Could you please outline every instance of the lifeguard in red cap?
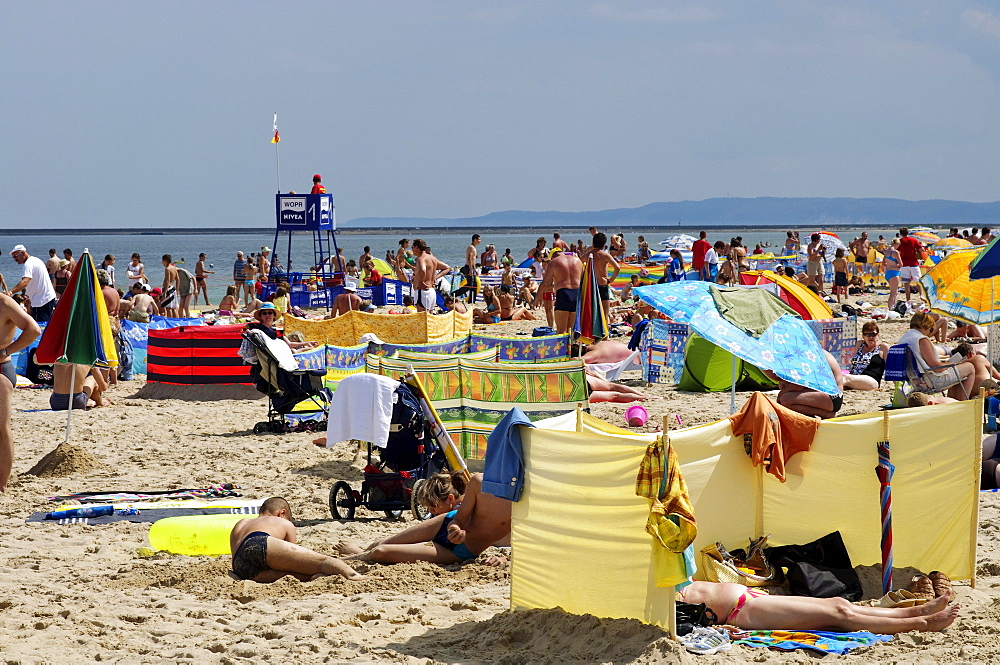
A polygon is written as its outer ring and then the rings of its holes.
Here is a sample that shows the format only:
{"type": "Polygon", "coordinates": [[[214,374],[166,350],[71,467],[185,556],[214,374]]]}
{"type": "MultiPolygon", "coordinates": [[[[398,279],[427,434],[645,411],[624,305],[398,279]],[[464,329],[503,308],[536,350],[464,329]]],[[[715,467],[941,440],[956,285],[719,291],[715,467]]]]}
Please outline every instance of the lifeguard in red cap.
{"type": "Polygon", "coordinates": [[[322,176],[319,174],[315,174],[313,177],[313,186],[310,194],[325,194],[327,193],[325,188],[322,184],[322,176]]]}

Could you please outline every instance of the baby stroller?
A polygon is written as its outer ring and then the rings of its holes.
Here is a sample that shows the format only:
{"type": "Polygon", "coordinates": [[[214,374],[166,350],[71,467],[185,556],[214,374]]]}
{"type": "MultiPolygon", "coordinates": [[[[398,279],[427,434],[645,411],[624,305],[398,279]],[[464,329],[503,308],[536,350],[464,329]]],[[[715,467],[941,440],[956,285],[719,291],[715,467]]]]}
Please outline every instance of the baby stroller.
{"type": "MultiPolygon", "coordinates": [[[[395,389],[389,436],[384,449],[367,442],[367,462],[360,490],[355,490],[345,481],[337,481],[330,490],[329,504],[332,515],[339,520],[353,520],[358,505],[373,511],[383,511],[389,519],[399,519],[405,510],[410,509],[418,520],[426,519],[430,514],[415,501],[420,486],[428,477],[447,468],[446,457],[435,440],[417,397],[410,386],[401,381],[395,389]]],[[[349,386],[342,383],[338,390],[350,390],[349,386]]]]}
{"type": "Polygon", "coordinates": [[[289,347],[283,341],[271,339],[259,330],[247,330],[243,336],[257,362],[251,364],[251,377],[257,390],[268,397],[268,420],[256,423],[253,430],[254,434],[273,433],[283,433],[289,431],[312,431],[325,429],[330,393],[324,386],[325,369],[309,370],[300,370],[289,347]],[[299,403],[310,400],[312,408],[306,410],[296,409],[299,403]],[[289,422],[292,413],[298,422],[294,428],[289,422]]]}

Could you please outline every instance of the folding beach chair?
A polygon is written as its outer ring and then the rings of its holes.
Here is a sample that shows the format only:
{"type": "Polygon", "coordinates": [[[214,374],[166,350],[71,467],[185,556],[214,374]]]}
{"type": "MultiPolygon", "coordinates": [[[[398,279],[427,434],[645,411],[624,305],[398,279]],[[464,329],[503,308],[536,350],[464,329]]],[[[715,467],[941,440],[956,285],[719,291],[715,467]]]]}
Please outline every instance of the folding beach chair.
{"type": "Polygon", "coordinates": [[[916,359],[913,355],[911,348],[905,343],[891,346],[887,354],[884,379],[898,384],[907,383],[912,387],[911,392],[922,392],[928,394],[942,393],[956,385],[963,385],[963,391],[967,400],[969,396],[966,392],[956,365],[952,364],[942,366],[943,370],[921,372],[916,359]]]}

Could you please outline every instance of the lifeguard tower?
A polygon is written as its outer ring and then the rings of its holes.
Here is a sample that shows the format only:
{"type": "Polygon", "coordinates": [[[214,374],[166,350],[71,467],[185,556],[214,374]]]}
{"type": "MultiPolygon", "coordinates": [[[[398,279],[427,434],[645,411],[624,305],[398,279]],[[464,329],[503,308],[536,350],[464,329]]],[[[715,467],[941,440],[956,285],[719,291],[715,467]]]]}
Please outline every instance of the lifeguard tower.
{"type": "Polygon", "coordinates": [[[280,194],[276,194],[276,227],[273,247],[274,251],[269,274],[264,285],[265,297],[276,289],[278,281],[287,280],[292,290],[289,296],[291,304],[300,307],[331,307],[335,294],[332,289],[343,284],[344,274],[334,270],[333,259],[337,254],[335,205],[333,194],[280,194]],[[292,235],[310,231],[313,239],[313,261],[310,267],[293,266],[291,250],[292,235]],[[287,238],[284,264],[280,263],[279,241],[283,232],[287,238]]]}

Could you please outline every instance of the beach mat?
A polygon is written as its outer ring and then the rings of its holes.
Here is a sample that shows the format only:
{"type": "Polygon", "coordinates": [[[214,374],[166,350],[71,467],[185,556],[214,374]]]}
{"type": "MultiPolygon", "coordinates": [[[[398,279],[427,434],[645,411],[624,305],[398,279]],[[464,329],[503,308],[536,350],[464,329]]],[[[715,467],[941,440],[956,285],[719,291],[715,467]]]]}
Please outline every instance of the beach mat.
{"type": "Polygon", "coordinates": [[[205,488],[150,491],[141,492],[135,491],[103,491],[81,492],[65,495],[49,497],[48,501],[77,501],[83,503],[127,502],[145,500],[174,499],[198,499],[240,497],[240,485],[227,483],[212,486],[205,488]]]}
{"type": "Polygon", "coordinates": [[[192,516],[219,515],[241,515],[254,516],[259,514],[259,506],[248,506],[237,508],[180,508],[140,510],[139,514],[123,515],[119,514],[105,515],[93,517],[78,517],[58,519],[46,519],[46,512],[35,512],[24,521],[27,523],[36,523],[65,525],[67,524],[100,525],[123,521],[138,523],[152,523],[165,518],[192,516]]]}

